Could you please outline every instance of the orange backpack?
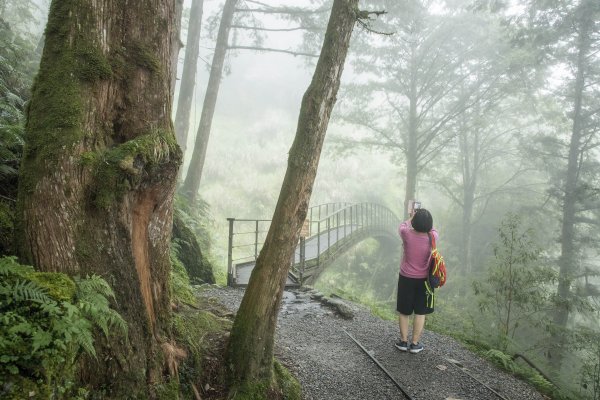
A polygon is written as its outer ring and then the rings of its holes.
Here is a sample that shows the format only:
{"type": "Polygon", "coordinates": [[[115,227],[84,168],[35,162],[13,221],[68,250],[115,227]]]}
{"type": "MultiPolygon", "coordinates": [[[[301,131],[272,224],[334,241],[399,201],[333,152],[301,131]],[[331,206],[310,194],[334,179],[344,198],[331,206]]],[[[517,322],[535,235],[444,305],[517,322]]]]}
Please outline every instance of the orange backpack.
{"type": "Polygon", "coordinates": [[[445,262],[443,258],[437,249],[434,236],[429,232],[428,234],[431,247],[431,253],[429,261],[429,272],[427,280],[425,281],[426,293],[426,301],[427,307],[434,308],[435,300],[434,289],[441,287],[445,284],[447,277],[445,262]]]}
{"type": "Polygon", "coordinates": [[[431,253],[429,265],[429,273],[428,282],[429,286],[433,289],[441,287],[446,283],[447,277],[446,267],[444,259],[437,249],[436,246],[435,237],[429,232],[428,234],[430,242],[431,248],[431,253]]]}

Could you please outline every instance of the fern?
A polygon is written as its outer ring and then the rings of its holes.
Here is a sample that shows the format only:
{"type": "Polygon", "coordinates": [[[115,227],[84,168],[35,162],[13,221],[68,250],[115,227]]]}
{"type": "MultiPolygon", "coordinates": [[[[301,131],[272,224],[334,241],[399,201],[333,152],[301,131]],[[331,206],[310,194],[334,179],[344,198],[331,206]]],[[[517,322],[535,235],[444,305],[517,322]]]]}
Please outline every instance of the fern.
{"type": "Polygon", "coordinates": [[[83,279],[76,277],[74,279],[77,285],[78,291],[77,295],[81,299],[85,299],[89,296],[96,295],[100,295],[104,297],[114,299],[115,295],[112,289],[108,283],[103,278],[99,276],[94,274],[83,279]]]}
{"type": "Polygon", "coordinates": [[[12,256],[8,257],[4,257],[0,258],[0,276],[4,276],[4,277],[12,275],[15,276],[21,276],[26,273],[33,272],[33,268],[29,266],[25,266],[18,263],[16,257],[12,256]]]}
{"type": "Polygon", "coordinates": [[[12,287],[12,293],[13,301],[17,302],[30,301],[41,303],[46,303],[51,301],[49,297],[47,296],[46,291],[33,281],[28,281],[17,279],[15,284],[12,287]]]}
{"type": "MultiPolygon", "coordinates": [[[[18,379],[25,377],[33,384],[42,382],[56,393],[75,393],[78,389],[73,386],[73,378],[77,357],[83,352],[95,357],[96,353],[94,343],[94,327],[98,326],[106,337],[115,332],[123,332],[127,335],[127,326],[123,318],[109,305],[115,298],[114,292],[105,280],[95,275],[81,279],[76,278],[74,282],[64,274],[42,273],[36,272],[30,267],[18,264],[14,257],[1,257],[0,262],[0,334],[0,376],[18,379]],[[76,289],[76,296],[67,295],[71,285],[76,289]]],[[[14,380],[10,387],[19,388],[19,380],[14,380]]]]}
{"type": "Polygon", "coordinates": [[[126,336],[128,331],[126,322],[116,311],[110,308],[108,298],[115,300],[115,295],[111,287],[104,279],[97,275],[88,276],[84,279],[74,278],[77,285],[77,295],[79,308],[84,316],[89,320],[94,322],[102,331],[104,335],[108,338],[110,329],[115,329],[126,336]]]}
{"type": "Polygon", "coordinates": [[[499,350],[495,349],[490,349],[485,353],[485,357],[492,362],[506,370],[512,373],[516,373],[517,367],[510,355],[506,354],[499,350]]]}

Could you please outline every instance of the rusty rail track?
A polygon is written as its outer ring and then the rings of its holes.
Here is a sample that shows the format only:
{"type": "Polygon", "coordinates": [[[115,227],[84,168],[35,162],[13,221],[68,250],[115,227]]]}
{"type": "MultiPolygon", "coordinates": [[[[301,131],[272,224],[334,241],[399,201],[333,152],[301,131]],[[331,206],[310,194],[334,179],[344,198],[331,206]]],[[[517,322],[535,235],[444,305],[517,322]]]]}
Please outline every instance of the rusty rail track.
{"type": "MultiPolygon", "coordinates": [[[[374,356],[372,352],[365,347],[347,331],[343,329],[344,333],[349,336],[364,353],[368,355],[371,359],[390,379],[406,398],[408,400],[418,400],[418,399],[410,395],[394,377],[374,356]]],[[[476,377],[465,367],[458,361],[453,359],[445,358],[443,359],[452,365],[464,374],[479,384],[487,389],[496,396],[503,400],[511,400],[506,397],[476,377]]]]}

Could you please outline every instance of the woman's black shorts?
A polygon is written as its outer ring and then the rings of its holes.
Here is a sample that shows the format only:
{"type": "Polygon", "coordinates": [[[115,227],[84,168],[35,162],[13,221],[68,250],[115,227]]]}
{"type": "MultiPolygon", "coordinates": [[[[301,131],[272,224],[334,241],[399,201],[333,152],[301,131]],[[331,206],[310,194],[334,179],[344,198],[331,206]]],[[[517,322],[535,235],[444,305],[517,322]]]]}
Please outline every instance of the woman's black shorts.
{"type": "Polygon", "coordinates": [[[428,297],[425,285],[426,278],[410,278],[399,275],[397,295],[397,311],[404,315],[412,315],[413,313],[419,315],[424,315],[432,313],[434,311],[433,307],[427,307],[427,301],[428,297]]]}

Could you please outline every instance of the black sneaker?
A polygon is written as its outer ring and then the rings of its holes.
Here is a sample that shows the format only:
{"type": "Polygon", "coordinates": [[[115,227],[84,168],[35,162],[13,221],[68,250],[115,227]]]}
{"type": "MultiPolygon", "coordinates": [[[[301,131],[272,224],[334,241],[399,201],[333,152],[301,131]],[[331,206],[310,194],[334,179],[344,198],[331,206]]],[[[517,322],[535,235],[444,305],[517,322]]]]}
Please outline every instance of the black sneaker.
{"type": "Polygon", "coordinates": [[[406,341],[399,341],[394,344],[399,350],[403,351],[407,351],[408,349],[408,342],[406,341]]]}
{"type": "Polygon", "coordinates": [[[413,344],[415,343],[411,343],[409,347],[409,352],[415,354],[420,352],[424,350],[424,346],[419,343],[413,344]]]}

